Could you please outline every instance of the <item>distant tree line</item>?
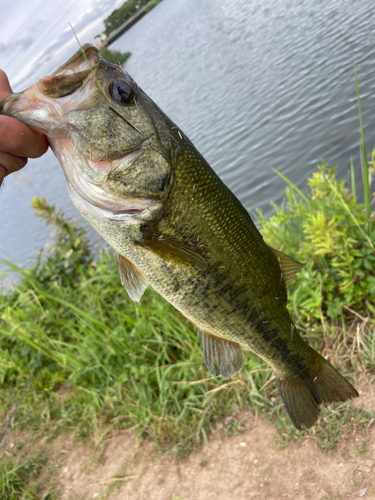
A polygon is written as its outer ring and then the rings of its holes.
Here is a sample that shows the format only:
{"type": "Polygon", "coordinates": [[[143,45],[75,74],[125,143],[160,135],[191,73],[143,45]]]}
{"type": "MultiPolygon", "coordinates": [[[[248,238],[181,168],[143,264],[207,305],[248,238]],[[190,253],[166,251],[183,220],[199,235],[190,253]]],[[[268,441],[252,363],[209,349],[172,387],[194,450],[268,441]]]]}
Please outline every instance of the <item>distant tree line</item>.
{"type": "MultiPolygon", "coordinates": [[[[105,28],[104,33],[108,36],[112,32],[118,28],[126,21],[138,12],[140,8],[141,8],[149,2],[149,0],[127,0],[120,8],[113,11],[104,21],[105,28]]],[[[151,7],[154,7],[160,1],[155,1],[151,7]]]]}

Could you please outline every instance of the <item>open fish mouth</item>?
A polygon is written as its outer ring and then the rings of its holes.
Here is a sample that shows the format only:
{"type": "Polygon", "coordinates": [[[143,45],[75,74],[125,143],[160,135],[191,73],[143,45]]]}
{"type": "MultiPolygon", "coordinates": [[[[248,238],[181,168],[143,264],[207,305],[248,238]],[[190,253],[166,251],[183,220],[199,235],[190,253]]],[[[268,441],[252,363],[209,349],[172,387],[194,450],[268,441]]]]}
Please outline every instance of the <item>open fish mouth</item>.
{"type": "Polygon", "coordinates": [[[79,212],[83,215],[100,217],[111,220],[121,220],[131,222],[139,220],[145,221],[152,218],[156,212],[162,212],[163,208],[162,202],[151,199],[129,198],[118,198],[114,197],[108,198],[108,193],[100,186],[96,185],[92,185],[90,190],[86,184],[86,193],[84,197],[81,194],[70,181],[67,181],[67,185],[69,196],[79,212]]]}
{"type": "Polygon", "coordinates": [[[147,219],[147,210],[162,208],[162,203],[152,199],[118,196],[112,194],[106,185],[115,163],[125,164],[134,161],[141,152],[141,148],[131,151],[116,162],[112,161],[93,161],[85,158],[81,155],[77,156],[72,140],[65,141],[49,139],[50,144],[53,151],[63,167],[64,172],[67,182],[68,193],[74,204],[79,211],[87,214],[94,213],[108,219],[123,220],[134,219],[138,216],[147,219]],[[77,169],[77,161],[81,168],[77,169]]]}
{"type": "MultiPolygon", "coordinates": [[[[140,171],[145,162],[145,157],[151,151],[149,144],[154,134],[150,120],[141,113],[135,100],[131,79],[118,68],[100,58],[97,49],[90,45],[86,45],[62,66],[24,91],[10,95],[0,103],[0,113],[17,118],[33,129],[46,135],[50,146],[63,168],[70,197],[78,210],[88,217],[94,214],[106,219],[125,220],[147,220],[150,212],[160,212],[162,205],[159,192],[148,197],[149,191],[130,187],[134,177],[128,178],[129,172],[135,169],[134,165],[138,162],[140,171]]],[[[164,178],[163,171],[155,181],[155,185],[164,178]]],[[[159,169],[161,161],[155,159],[155,163],[159,169]]],[[[148,185],[155,186],[149,179],[148,185]]]]}
{"type": "Polygon", "coordinates": [[[105,184],[93,184],[79,175],[77,175],[72,178],[67,178],[67,186],[69,195],[73,203],[81,214],[100,216],[112,220],[123,220],[134,221],[139,219],[146,220],[156,211],[161,213],[163,209],[163,204],[159,200],[127,197],[118,197],[111,194],[105,189],[105,184]]]}

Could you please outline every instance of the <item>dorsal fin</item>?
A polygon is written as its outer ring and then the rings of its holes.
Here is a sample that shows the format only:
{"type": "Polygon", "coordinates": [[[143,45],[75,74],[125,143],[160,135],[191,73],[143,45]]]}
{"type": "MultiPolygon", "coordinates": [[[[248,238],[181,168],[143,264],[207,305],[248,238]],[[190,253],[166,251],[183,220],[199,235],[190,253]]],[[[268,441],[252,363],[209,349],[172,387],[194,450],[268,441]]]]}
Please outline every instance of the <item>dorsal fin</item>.
{"type": "Polygon", "coordinates": [[[278,260],[282,271],[284,281],[287,286],[295,278],[295,274],[301,270],[306,264],[299,263],[292,258],[281,252],[270,247],[269,247],[278,260]]]}
{"type": "Polygon", "coordinates": [[[141,244],[141,246],[155,253],[167,261],[172,262],[176,262],[183,265],[190,264],[202,270],[206,269],[208,264],[204,257],[203,257],[183,243],[170,236],[154,233],[150,230],[146,230],[144,233],[144,240],[141,244]]]}
{"type": "Polygon", "coordinates": [[[120,281],[127,291],[130,298],[134,301],[139,302],[144,292],[148,285],[148,281],[145,275],[132,263],[120,254],[115,253],[120,277],[120,281]]]}
{"type": "Polygon", "coordinates": [[[244,361],[244,356],[241,348],[239,344],[235,342],[229,341],[199,330],[204,357],[207,368],[215,380],[216,378],[215,358],[220,373],[224,379],[228,379],[235,375],[242,368],[244,361]]]}

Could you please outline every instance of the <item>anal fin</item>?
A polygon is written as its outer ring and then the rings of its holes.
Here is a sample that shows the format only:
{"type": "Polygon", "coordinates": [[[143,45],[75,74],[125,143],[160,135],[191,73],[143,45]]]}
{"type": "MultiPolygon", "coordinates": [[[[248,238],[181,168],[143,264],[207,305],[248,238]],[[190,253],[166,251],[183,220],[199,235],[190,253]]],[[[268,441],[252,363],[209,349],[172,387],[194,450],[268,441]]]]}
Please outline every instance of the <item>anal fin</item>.
{"type": "Polygon", "coordinates": [[[216,380],[216,376],[215,359],[220,373],[224,379],[228,379],[235,375],[242,368],[244,361],[244,356],[241,348],[238,343],[229,341],[199,330],[204,357],[207,369],[216,380]]]}
{"type": "Polygon", "coordinates": [[[128,293],[130,298],[135,302],[139,302],[144,292],[148,285],[148,281],[145,275],[131,262],[121,255],[116,252],[116,257],[120,279],[122,284],[125,288],[128,293]]]}

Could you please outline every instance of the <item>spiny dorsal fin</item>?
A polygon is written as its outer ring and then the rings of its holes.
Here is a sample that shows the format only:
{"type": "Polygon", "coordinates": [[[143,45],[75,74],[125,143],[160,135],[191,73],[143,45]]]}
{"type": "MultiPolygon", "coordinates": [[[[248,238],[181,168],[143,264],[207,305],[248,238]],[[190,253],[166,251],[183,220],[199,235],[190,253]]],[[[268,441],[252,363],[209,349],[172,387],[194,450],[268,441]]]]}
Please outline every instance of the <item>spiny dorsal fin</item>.
{"type": "Polygon", "coordinates": [[[292,258],[281,252],[270,247],[269,247],[278,260],[282,271],[284,281],[286,285],[293,281],[295,274],[301,270],[306,264],[299,263],[292,258]]]}
{"type": "Polygon", "coordinates": [[[148,281],[145,275],[132,263],[121,255],[116,253],[116,257],[120,279],[122,284],[128,292],[130,298],[134,301],[139,302],[144,292],[148,285],[148,281]]]}
{"type": "Polygon", "coordinates": [[[170,236],[157,234],[149,230],[144,232],[144,240],[141,244],[143,247],[155,253],[160,256],[165,260],[171,262],[175,262],[183,265],[190,264],[202,270],[207,269],[207,262],[204,257],[203,257],[183,243],[170,236]]]}
{"type": "Polygon", "coordinates": [[[235,375],[242,368],[244,361],[244,356],[241,348],[239,344],[215,336],[199,330],[204,357],[207,368],[215,380],[216,378],[215,358],[220,373],[224,379],[228,379],[235,375]]]}

